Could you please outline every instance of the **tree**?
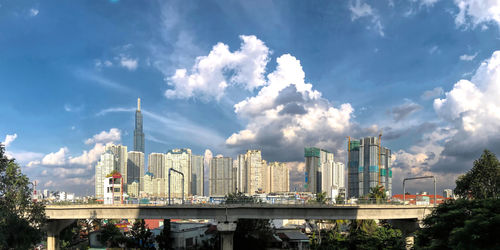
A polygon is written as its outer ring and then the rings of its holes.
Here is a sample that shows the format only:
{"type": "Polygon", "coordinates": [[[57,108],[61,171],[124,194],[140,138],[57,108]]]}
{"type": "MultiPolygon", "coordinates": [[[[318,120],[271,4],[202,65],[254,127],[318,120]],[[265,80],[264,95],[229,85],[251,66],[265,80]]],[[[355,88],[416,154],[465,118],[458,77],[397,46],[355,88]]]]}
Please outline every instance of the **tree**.
{"type": "Polygon", "coordinates": [[[423,221],[425,227],[417,231],[416,240],[416,245],[417,249],[497,249],[500,241],[498,238],[498,228],[500,228],[500,199],[477,199],[473,200],[461,199],[456,200],[449,200],[439,206],[426,218],[423,221]]]}
{"type": "Polygon", "coordinates": [[[383,200],[386,200],[387,198],[385,191],[385,188],[381,185],[377,185],[379,186],[373,187],[370,189],[370,193],[368,194],[368,198],[376,200],[377,204],[378,203],[383,200]]]}
{"type": "Polygon", "coordinates": [[[473,168],[464,175],[458,178],[456,182],[457,186],[454,192],[462,198],[455,200],[448,200],[434,209],[430,216],[426,217],[423,221],[425,227],[417,231],[416,244],[416,248],[427,249],[498,249],[499,241],[497,232],[500,225],[500,210],[499,187],[500,165],[498,160],[494,154],[487,150],[485,150],[481,157],[474,162],[473,168]]]}
{"type": "Polygon", "coordinates": [[[351,221],[348,234],[341,232],[340,227],[335,227],[331,230],[323,230],[323,237],[321,241],[317,240],[314,234],[311,242],[311,248],[314,249],[405,249],[405,243],[401,231],[393,228],[388,224],[383,222],[381,226],[377,225],[374,220],[354,220],[351,221]]]}
{"type": "Polygon", "coordinates": [[[31,196],[33,189],[30,185],[31,183],[26,175],[22,174],[20,166],[16,163],[14,159],[8,159],[4,152],[4,146],[0,144],[0,249],[29,249],[42,240],[43,235],[42,226],[46,223],[46,218],[44,210],[44,205],[40,202],[34,202],[31,196]]]}
{"type": "Polygon", "coordinates": [[[456,182],[455,194],[465,198],[479,199],[492,198],[500,198],[500,163],[495,155],[488,150],[484,150],[484,151],[480,158],[474,161],[473,168],[464,175],[460,176],[456,182]]]}
{"type": "Polygon", "coordinates": [[[159,248],[159,249],[166,250],[172,249],[172,241],[170,237],[171,227],[170,223],[170,219],[164,219],[163,228],[163,229],[160,233],[155,239],[158,244],[159,248]]]}
{"type": "Polygon", "coordinates": [[[116,225],[110,222],[108,222],[103,228],[102,226],[101,235],[101,242],[105,244],[106,246],[111,247],[119,247],[119,244],[127,240],[125,238],[123,235],[120,230],[116,227],[116,225]]]}
{"type": "Polygon", "coordinates": [[[135,246],[140,248],[141,249],[154,249],[154,241],[152,233],[149,228],[146,227],[145,221],[143,219],[139,220],[136,220],[133,225],[131,231],[130,231],[134,240],[135,244],[135,246]]]}
{"type": "MultiPolygon", "coordinates": [[[[233,239],[234,245],[234,249],[266,249],[270,243],[273,238],[274,232],[270,225],[270,220],[266,219],[239,219],[237,223],[237,227],[234,233],[233,239]]],[[[251,203],[257,203],[261,202],[255,198],[250,196],[246,196],[244,193],[238,192],[226,196],[226,204],[251,203]]]]}
{"type": "Polygon", "coordinates": [[[321,192],[316,194],[316,199],[314,200],[318,203],[322,204],[326,204],[327,199],[326,194],[326,192],[321,192]]]}

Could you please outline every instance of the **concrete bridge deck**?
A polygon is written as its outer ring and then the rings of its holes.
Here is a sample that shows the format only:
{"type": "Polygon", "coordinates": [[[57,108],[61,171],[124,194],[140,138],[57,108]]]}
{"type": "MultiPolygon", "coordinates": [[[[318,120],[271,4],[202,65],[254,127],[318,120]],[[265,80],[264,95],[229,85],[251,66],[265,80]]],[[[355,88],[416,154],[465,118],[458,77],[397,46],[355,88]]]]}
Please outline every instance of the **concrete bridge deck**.
{"type": "Polygon", "coordinates": [[[298,205],[270,204],[239,204],[217,205],[143,205],[133,204],[107,205],[97,204],[95,205],[67,205],[63,206],[59,205],[47,206],[45,210],[47,216],[50,220],[69,219],[87,219],[91,218],[100,219],[214,219],[227,221],[241,219],[346,219],[350,220],[355,219],[415,219],[420,220],[432,212],[433,206],[405,205],[331,205],[308,204],[298,205]]]}

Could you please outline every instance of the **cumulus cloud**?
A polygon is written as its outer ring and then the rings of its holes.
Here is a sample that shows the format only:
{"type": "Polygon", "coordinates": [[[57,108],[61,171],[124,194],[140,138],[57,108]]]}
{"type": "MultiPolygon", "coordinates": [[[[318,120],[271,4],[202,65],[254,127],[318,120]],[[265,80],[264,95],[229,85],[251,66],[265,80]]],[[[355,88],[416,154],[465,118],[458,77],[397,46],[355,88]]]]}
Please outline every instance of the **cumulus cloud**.
{"type": "Polygon", "coordinates": [[[454,123],[457,129],[469,133],[474,136],[486,137],[492,134],[497,134],[500,123],[500,51],[495,51],[491,58],[482,62],[470,81],[462,79],[455,84],[452,90],[446,93],[444,99],[434,99],[434,108],[439,116],[447,121],[454,123]]]}
{"type": "Polygon", "coordinates": [[[427,100],[441,96],[443,93],[444,95],[444,91],[442,87],[435,87],[434,89],[425,91],[421,96],[422,99],[427,100]]]}
{"type": "Polygon", "coordinates": [[[221,43],[216,44],[212,49],[208,56],[203,56],[197,57],[195,64],[189,72],[184,68],[176,70],[174,75],[167,79],[167,84],[173,87],[165,92],[166,98],[189,98],[195,96],[199,97],[220,99],[229,85],[239,85],[249,90],[256,88],[265,84],[264,76],[265,68],[268,61],[269,50],[262,41],[253,36],[240,36],[242,42],[239,50],[231,52],[228,45],[221,43]]]}
{"type": "Polygon", "coordinates": [[[105,143],[117,142],[121,140],[121,131],[115,128],[111,128],[109,132],[103,131],[86,140],[85,144],[96,144],[89,150],[85,150],[79,155],[75,156],[69,155],[69,149],[65,147],[60,148],[57,152],[53,152],[46,155],[41,159],[33,160],[28,163],[26,167],[41,166],[52,166],[71,167],[76,165],[87,166],[88,169],[98,160],[101,154],[105,152],[105,143]]]}
{"type": "Polygon", "coordinates": [[[120,65],[125,68],[126,68],[131,71],[133,71],[137,69],[138,65],[138,60],[136,59],[134,59],[124,55],[121,55],[120,61],[120,65]]]}
{"type": "Polygon", "coordinates": [[[243,150],[250,145],[260,145],[264,153],[272,156],[270,160],[301,159],[302,150],[304,146],[311,145],[332,149],[338,148],[351,124],[352,114],[354,110],[348,103],[335,107],[326,99],[321,97],[321,93],[313,89],[312,84],[305,82],[305,75],[299,60],[288,54],[278,57],[276,70],[267,76],[268,80],[267,85],[261,88],[257,95],[246,99],[234,105],[238,117],[249,122],[245,128],[226,139],[226,144],[231,147],[235,147],[243,150]]]}
{"type": "Polygon", "coordinates": [[[85,142],[86,145],[97,143],[102,143],[115,142],[120,141],[121,137],[121,132],[118,128],[112,128],[108,131],[103,131],[98,134],[94,135],[92,138],[88,138],[85,142]]]}
{"type": "Polygon", "coordinates": [[[3,144],[6,149],[17,137],[17,133],[13,133],[15,134],[8,134],[6,135],[4,141],[0,144],[3,144]]]}
{"type": "Polygon", "coordinates": [[[474,60],[478,53],[476,52],[475,54],[469,55],[465,54],[460,56],[459,59],[463,61],[470,61],[474,60]]]}
{"type": "Polygon", "coordinates": [[[380,36],[384,36],[383,27],[380,20],[380,17],[372,7],[366,3],[361,0],[350,1],[349,9],[351,12],[351,20],[354,21],[360,18],[367,17],[367,18],[371,18],[371,25],[367,28],[373,29],[377,32],[378,32],[380,36]]]}
{"type": "Polygon", "coordinates": [[[463,79],[458,81],[449,92],[446,93],[444,98],[434,100],[434,108],[439,117],[450,123],[457,132],[455,133],[445,145],[440,161],[437,163],[435,168],[441,171],[463,171],[471,167],[472,159],[479,157],[483,149],[489,149],[496,153],[500,153],[500,135],[498,131],[500,124],[500,51],[495,51],[489,59],[483,61],[470,80],[463,79]]]}
{"type": "Polygon", "coordinates": [[[455,22],[458,26],[471,27],[475,28],[480,24],[485,24],[494,23],[500,26],[500,1],[496,0],[454,0],[455,4],[459,8],[459,12],[455,18],[455,22]]]}
{"type": "Polygon", "coordinates": [[[391,110],[391,113],[393,117],[394,121],[398,122],[404,119],[409,116],[409,115],[422,109],[423,108],[419,104],[415,103],[410,100],[406,100],[405,103],[395,107],[391,110]]]}

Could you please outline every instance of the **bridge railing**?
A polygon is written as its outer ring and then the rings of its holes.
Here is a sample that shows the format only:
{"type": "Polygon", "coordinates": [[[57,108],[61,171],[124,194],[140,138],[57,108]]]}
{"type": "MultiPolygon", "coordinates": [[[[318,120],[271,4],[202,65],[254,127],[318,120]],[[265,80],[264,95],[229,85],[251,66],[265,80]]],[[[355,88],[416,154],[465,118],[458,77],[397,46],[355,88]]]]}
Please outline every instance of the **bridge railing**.
{"type": "MultiPolygon", "coordinates": [[[[318,201],[311,199],[307,200],[299,199],[275,199],[265,200],[261,199],[255,200],[243,200],[233,201],[219,200],[211,202],[200,202],[188,200],[184,202],[184,206],[194,205],[195,206],[201,206],[205,205],[209,206],[220,205],[256,204],[269,205],[289,205],[293,206],[304,205],[314,205],[337,206],[368,205],[366,204],[381,205],[403,205],[402,202],[395,200],[375,199],[367,198],[356,198],[358,199],[346,200],[338,200],[334,201],[330,200],[322,201],[318,201]]],[[[155,200],[149,200],[146,202],[143,200],[130,200],[126,201],[122,204],[105,204],[108,205],[112,205],[116,206],[134,204],[152,206],[168,206],[168,199],[157,199],[155,200]]],[[[49,202],[45,202],[46,205],[55,206],[84,205],[103,204],[103,202],[101,201],[90,200],[92,201],[69,201],[49,202]]],[[[172,200],[172,205],[177,205],[182,204],[180,199],[172,200]]]]}

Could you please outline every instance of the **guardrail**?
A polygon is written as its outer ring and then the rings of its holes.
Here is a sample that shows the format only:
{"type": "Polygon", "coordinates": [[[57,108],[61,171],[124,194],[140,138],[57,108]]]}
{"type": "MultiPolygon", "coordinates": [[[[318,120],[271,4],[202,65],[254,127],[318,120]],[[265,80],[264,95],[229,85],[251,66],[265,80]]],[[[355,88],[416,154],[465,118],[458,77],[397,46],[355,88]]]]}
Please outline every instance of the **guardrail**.
{"type": "MultiPolygon", "coordinates": [[[[286,199],[265,200],[231,201],[220,200],[215,202],[199,202],[187,200],[183,205],[186,206],[192,205],[197,206],[231,205],[257,204],[268,205],[314,205],[337,206],[367,205],[405,205],[399,201],[378,199],[362,198],[358,199],[348,201],[342,200],[334,202],[330,200],[324,201],[322,202],[314,200],[286,199]]],[[[115,206],[126,205],[136,205],[159,206],[169,206],[168,199],[159,199],[155,200],[150,200],[146,203],[142,203],[138,200],[124,201],[124,204],[105,204],[101,201],[92,201],[88,202],[78,201],[44,202],[45,205],[56,206],[81,205],[98,205],[98,204],[115,206]]],[[[180,200],[177,200],[170,205],[173,206],[182,204],[180,200]]]]}

